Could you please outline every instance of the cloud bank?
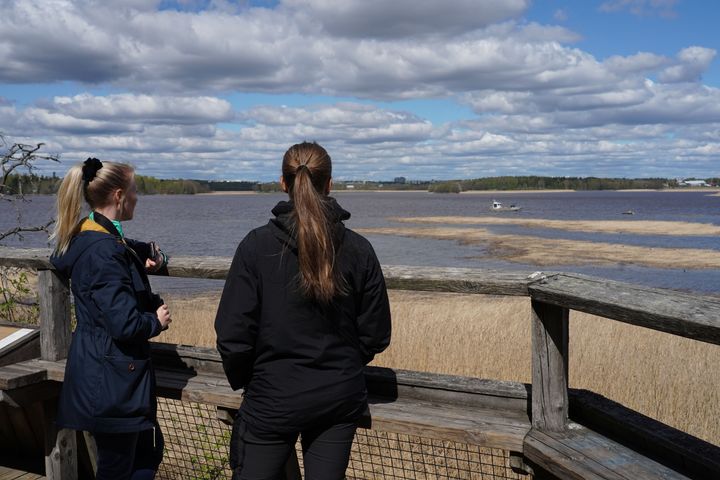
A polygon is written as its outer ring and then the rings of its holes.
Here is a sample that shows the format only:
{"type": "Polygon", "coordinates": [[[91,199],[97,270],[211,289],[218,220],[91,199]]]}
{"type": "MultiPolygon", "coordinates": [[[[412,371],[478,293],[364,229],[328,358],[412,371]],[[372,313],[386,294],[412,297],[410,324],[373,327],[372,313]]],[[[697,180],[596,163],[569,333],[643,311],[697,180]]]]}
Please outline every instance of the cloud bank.
{"type": "MultiPolygon", "coordinates": [[[[68,0],[0,0],[0,84],[17,85],[80,85],[77,95],[48,95],[24,104],[0,92],[0,131],[15,140],[44,141],[68,163],[90,155],[134,162],[141,173],[204,178],[275,179],[283,151],[294,142],[313,139],[325,144],[337,162],[335,173],[341,178],[451,178],[511,174],[634,176],[716,175],[720,134],[720,90],[701,82],[717,51],[707,46],[689,45],[670,57],[648,51],[599,59],[573,45],[581,35],[563,27],[526,21],[529,0],[419,2],[367,0],[283,0],[274,8],[240,5],[224,1],[190,2],[68,0]],[[439,101],[471,112],[472,118],[436,120],[416,106],[439,101]],[[305,95],[302,104],[286,106],[269,100],[274,95],[305,95]]],[[[602,4],[601,11],[642,13],[672,11],[675,2],[613,2],[602,4]]]]}

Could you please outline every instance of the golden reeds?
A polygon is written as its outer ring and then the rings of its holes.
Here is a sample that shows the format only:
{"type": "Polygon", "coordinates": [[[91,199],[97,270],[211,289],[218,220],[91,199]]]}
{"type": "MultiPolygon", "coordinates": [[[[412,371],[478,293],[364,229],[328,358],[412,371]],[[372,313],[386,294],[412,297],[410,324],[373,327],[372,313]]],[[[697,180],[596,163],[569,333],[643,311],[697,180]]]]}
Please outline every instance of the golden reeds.
{"type": "MultiPolygon", "coordinates": [[[[720,405],[720,376],[716,373],[720,360],[720,347],[572,311],[570,323],[570,387],[588,389],[606,396],[644,414],[716,444],[720,444],[720,425],[711,411],[720,405]]],[[[414,370],[526,382],[530,382],[530,306],[527,298],[390,291],[393,320],[393,339],[390,348],[376,358],[374,365],[414,370]]],[[[213,323],[219,295],[208,294],[190,299],[168,297],[174,320],[170,329],[159,337],[160,341],[215,347],[213,323]]]]}

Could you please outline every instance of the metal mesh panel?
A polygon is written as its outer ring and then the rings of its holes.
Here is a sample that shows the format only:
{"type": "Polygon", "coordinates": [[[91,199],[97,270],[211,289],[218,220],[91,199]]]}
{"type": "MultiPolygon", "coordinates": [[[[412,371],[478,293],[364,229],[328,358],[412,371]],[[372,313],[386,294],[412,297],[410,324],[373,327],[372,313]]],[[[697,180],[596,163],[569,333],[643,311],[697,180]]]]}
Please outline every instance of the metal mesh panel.
{"type": "MultiPolygon", "coordinates": [[[[347,473],[347,479],[418,479],[524,479],[528,477],[513,472],[509,465],[509,452],[505,451],[416,436],[372,430],[357,429],[347,473]]],[[[160,424],[165,436],[165,455],[157,478],[164,480],[176,479],[193,480],[229,479],[231,475],[228,463],[228,450],[231,427],[217,420],[215,406],[159,398],[158,403],[158,415],[160,424]]],[[[302,467],[302,454],[298,443],[297,448],[299,461],[302,467]]]]}
{"type": "Polygon", "coordinates": [[[231,428],[217,419],[216,407],[209,405],[158,398],[158,419],[165,438],[165,447],[164,458],[157,476],[158,479],[207,480],[231,478],[228,463],[228,452],[231,428]]]}
{"type": "Polygon", "coordinates": [[[347,478],[368,479],[421,479],[520,479],[525,477],[514,473],[509,467],[509,452],[442,440],[431,439],[417,436],[370,430],[358,429],[347,474],[347,478]]]}

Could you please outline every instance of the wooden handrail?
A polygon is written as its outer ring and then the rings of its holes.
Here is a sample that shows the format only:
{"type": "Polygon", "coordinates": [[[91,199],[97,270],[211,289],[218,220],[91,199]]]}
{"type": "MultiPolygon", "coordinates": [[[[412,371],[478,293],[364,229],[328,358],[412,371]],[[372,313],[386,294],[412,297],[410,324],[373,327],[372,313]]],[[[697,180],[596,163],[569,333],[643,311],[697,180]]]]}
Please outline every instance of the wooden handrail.
{"type": "MultiPolygon", "coordinates": [[[[479,269],[401,266],[383,266],[388,288],[405,290],[522,296],[527,296],[534,300],[572,310],[584,312],[638,326],[714,344],[720,344],[720,299],[704,295],[684,293],[666,289],[653,288],[576,274],[558,273],[505,272],[479,269]]],[[[222,279],[226,277],[231,261],[229,257],[186,257],[172,257],[169,272],[172,277],[222,279]]],[[[0,265],[40,270],[53,269],[48,259],[50,249],[24,249],[0,247],[0,265]]]]}

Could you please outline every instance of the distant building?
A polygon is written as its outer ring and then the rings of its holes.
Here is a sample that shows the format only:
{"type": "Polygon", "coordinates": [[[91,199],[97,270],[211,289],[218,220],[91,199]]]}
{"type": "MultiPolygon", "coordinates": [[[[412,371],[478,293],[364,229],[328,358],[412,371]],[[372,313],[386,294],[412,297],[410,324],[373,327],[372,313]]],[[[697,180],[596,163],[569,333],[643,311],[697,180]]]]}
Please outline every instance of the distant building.
{"type": "Polygon", "coordinates": [[[394,183],[399,184],[405,184],[406,182],[406,178],[404,177],[395,177],[393,181],[394,183]]]}
{"type": "Polygon", "coordinates": [[[701,180],[685,180],[679,183],[680,186],[697,187],[707,187],[711,186],[705,182],[707,181],[701,180]]]}

